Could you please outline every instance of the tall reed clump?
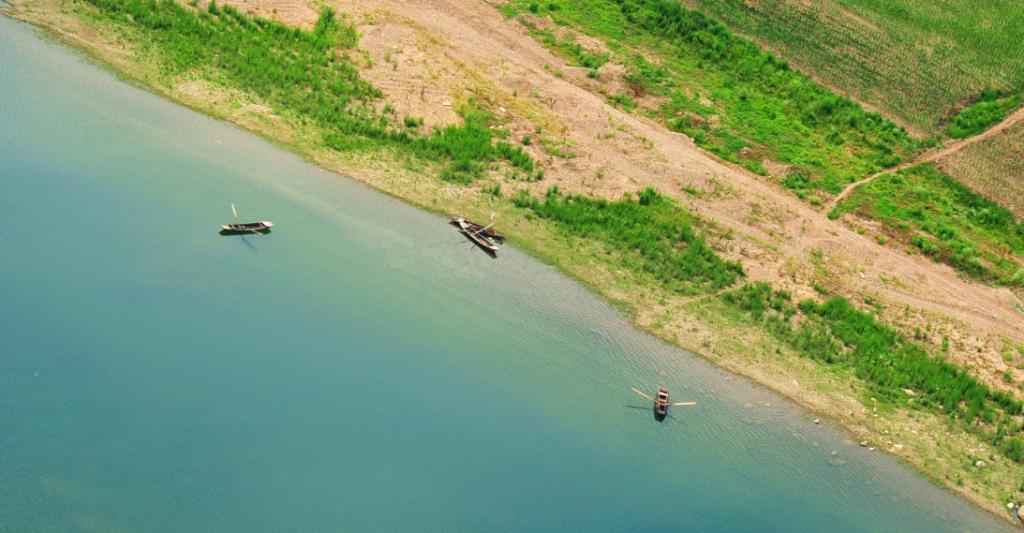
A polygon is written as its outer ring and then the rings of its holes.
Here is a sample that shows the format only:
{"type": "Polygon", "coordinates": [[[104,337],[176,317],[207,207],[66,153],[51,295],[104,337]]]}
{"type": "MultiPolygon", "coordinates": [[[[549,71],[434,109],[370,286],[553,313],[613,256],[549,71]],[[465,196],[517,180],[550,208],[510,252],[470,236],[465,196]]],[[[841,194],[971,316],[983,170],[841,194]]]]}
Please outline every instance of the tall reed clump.
{"type": "Polygon", "coordinates": [[[1022,403],[1004,391],[994,390],[976,379],[961,367],[930,355],[924,348],[877,321],[873,314],[858,310],[843,297],[834,297],[821,303],[808,299],[795,304],[787,291],[775,291],[766,283],[751,283],[725,294],[723,299],[769,329],[775,336],[802,356],[851,370],[863,381],[880,401],[923,409],[948,417],[951,423],[958,422],[967,430],[981,435],[1015,461],[1024,463],[1024,426],[1015,420],[1022,412],[1022,403]]]}
{"type": "Polygon", "coordinates": [[[513,198],[515,204],[539,217],[554,223],[567,234],[574,237],[593,239],[604,244],[609,253],[617,254],[624,265],[638,273],[652,277],[669,289],[686,294],[722,289],[733,285],[744,273],[739,263],[722,259],[706,241],[704,235],[696,228],[694,219],[670,199],[649,188],[644,190],[635,198],[629,197],[613,202],[576,195],[563,195],[554,187],[549,189],[543,201],[524,193],[513,198]]]}
{"type": "Polygon", "coordinates": [[[228,5],[209,4],[205,9],[168,0],[88,0],[108,22],[136,31],[155,50],[169,76],[203,75],[257,97],[272,106],[320,129],[325,145],[337,150],[360,150],[395,147],[426,159],[446,163],[442,176],[456,176],[455,181],[470,181],[482,172],[486,164],[500,159],[525,172],[533,170],[533,160],[523,151],[506,143],[492,143],[491,117],[468,106],[464,123],[427,133],[392,118],[388,112],[377,112],[376,104],[384,94],[360,77],[358,68],[349,55],[359,40],[355,27],[338,18],[334,11],[325,7],[312,30],[306,31],[262,18],[249,16],[228,5]]]}

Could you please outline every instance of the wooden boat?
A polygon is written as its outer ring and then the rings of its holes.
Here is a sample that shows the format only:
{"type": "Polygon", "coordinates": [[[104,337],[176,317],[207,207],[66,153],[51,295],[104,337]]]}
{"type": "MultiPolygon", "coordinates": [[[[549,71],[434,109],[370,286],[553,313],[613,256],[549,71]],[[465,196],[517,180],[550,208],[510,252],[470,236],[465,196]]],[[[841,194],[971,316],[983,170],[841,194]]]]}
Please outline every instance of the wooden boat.
{"type": "Polygon", "coordinates": [[[635,388],[631,388],[632,391],[642,397],[652,402],[653,412],[655,420],[662,422],[668,415],[669,406],[694,406],[697,402],[683,402],[669,403],[669,391],[665,385],[660,385],[655,397],[650,396],[635,388]]]}
{"type": "Polygon", "coordinates": [[[461,227],[460,231],[463,235],[491,257],[496,257],[496,254],[499,249],[497,245],[488,237],[483,233],[477,230],[473,230],[467,227],[461,227]]]}
{"type": "Polygon", "coordinates": [[[502,242],[506,239],[504,235],[492,229],[490,225],[486,226],[470,221],[460,216],[454,215],[449,215],[450,221],[451,224],[462,229],[469,229],[479,233],[494,241],[502,242]]]}
{"type": "Polygon", "coordinates": [[[258,221],[260,222],[245,223],[227,224],[221,226],[221,234],[227,235],[236,234],[261,233],[262,234],[270,232],[271,228],[273,227],[273,223],[269,221],[258,221]]]}
{"type": "Polygon", "coordinates": [[[657,392],[653,404],[653,408],[654,418],[658,421],[662,421],[667,417],[669,402],[668,404],[669,396],[667,388],[662,384],[657,392]]]}
{"type": "Polygon", "coordinates": [[[230,206],[236,223],[221,225],[221,235],[263,234],[270,232],[274,224],[269,221],[262,221],[247,223],[239,223],[238,218],[237,211],[233,202],[230,206]]]}
{"type": "MultiPolygon", "coordinates": [[[[458,228],[463,235],[491,257],[495,257],[499,248],[494,241],[504,239],[504,236],[490,230],[489,226],[483,226],[469,221],[460,216],[450,215],[450,224],[458,228]]],[[[494,217],[492,214],[492,221],[494,217]]]]}

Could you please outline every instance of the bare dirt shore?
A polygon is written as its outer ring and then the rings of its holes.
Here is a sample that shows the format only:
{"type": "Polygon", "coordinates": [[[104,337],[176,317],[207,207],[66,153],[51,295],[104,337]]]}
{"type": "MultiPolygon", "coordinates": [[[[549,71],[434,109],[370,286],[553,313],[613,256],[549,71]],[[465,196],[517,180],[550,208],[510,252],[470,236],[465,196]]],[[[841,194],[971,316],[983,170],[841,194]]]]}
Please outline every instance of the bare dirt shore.
{"type": "MultiPolygon", "coordinates": [[[[1019,302],[1012,292],[964,280],[948,267],[879,244],[791,195],[769,180],[720,161],[699,149],[686,137],[606,104],[601,85],[620,83],[614,63],[602,68],[601,82],[587,78],[585,70],[569,66],[528,37],[520,23],[501,17],[496,0],[426,0],[411,2],[384,0],[223,0],[248,12],[309,28],[322,4],[333,5],[359,28],[364,61],[363,76],[383,90],[400,115],[423,117],[428,127],[457,121],[457,104],[472,98],[495,113],[514,141],[531,135],[530,152],[545,166],[545,179],[536,184],[498,180],[506,192],[525,187],[539,193],[553,184],[564,190],[615,199],[648,186],[670,194],[716,228],[715,244],[725,256],[742,261],[750,279],[769,281],[804,298],[822,287],[858,302],[869,300],[883,305],[882,319],[903,331],[926,330],[926,341],[937,346],[945,336],[950,340],[949,356],[993,386],[1006,389],[1002,374],[1014,368],[1001,355],[1008,342],[1024,346],[1024,315],[1012,307],[1019,302]]],[[[516,244],[560,268],[631,312],[638,326],[780,392],[852,431],[855,440],[868,440],[991,512],[1008,519],[1005,503],[1022,496],[1016,491],[1024,470],[967,433],[947,427],[941,418],[919,412],[878,412],[872,409],[865,390],[854,382],[777,347],[764,332],[738,321],[712,299],[687,300],[660,291],[624,272],[615,271],[598,252],[566,242],[544,226],[509,212],[502,220],[516,244]],[[982,456],[989,466],[982,470],[971,467],[982,456]]],[[[508,207],[478,190],[447,185],[396,160],[331,152],[301,127],[252,98],[199,79],[167,79],[126,41],[74,12],[81,3],[67,0],[15,0],[9,14],[44,28],[145,87],[211,115],[229,120],[286,146],[317,163],[428,209],[479,212],[508,207]]],[[[1020,397],[1020,376],[1008,389],[1020,397]]]]}

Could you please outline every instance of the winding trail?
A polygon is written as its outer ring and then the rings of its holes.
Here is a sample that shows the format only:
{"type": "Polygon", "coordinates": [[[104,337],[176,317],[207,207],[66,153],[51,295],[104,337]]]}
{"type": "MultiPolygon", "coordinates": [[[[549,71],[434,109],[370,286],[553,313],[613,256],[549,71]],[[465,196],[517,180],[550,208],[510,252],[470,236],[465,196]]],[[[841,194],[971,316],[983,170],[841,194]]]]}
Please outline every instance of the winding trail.
{"type": "Polygon", "coordinates": [[[850,195],[858,187],[874,180],[879,176],[896,172],[924,163],[933,162],[953,154],[975,143],[989,138],[1005,130],[1024,119],[1024,108],[1019,108],[994,126],[977,135],[953,141],[948,142],[938,149],[926,152],[916,159],[883,170],[848,185],[827,205],[825,212],[829,212],[850,195]]]}

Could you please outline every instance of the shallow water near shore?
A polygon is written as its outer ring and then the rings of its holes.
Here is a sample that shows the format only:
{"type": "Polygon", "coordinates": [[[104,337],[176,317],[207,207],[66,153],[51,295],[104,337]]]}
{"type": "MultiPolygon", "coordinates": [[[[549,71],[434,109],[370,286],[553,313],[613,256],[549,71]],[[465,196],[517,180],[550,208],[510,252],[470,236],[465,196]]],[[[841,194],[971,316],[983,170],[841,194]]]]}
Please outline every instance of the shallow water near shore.
{"type": "Polygon", "coordinates": [[[789,402],[632,328],[621,314],[562,275],[507,246],[495,261],[474,249],[440,219],[302,161],[258,138],[134,88],[19,23],[0,17],[0,413],[0,530],[301,531],[517,530],[992,531],[1008,527],[882,455],[857,447],[789,402]],[[672,385],[674,398],[699,402],[659,425],[627,387],[654,388],[663,380],[672,385]],[[229,202],[237,203],[242,219],[272,219],[277,227],[267,236],[220,237],[215,230],[230,219],[229,202]]]}

